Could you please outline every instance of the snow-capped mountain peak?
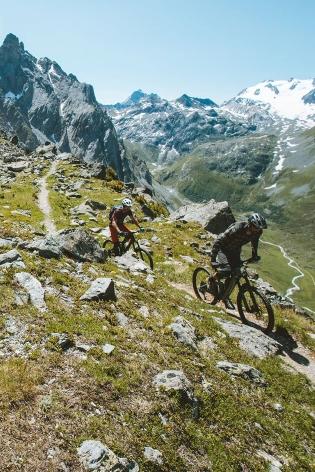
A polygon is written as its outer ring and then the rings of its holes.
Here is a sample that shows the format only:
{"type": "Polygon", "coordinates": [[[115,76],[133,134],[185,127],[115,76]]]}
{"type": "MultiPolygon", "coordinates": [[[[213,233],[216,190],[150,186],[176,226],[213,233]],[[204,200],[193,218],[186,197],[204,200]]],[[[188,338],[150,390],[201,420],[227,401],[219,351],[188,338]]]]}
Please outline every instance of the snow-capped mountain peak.
{"type": "Polygon", "coordinates": [[[298,121],[302,126],[309,127],[315,125],[315,79],[307,79],[301,80],[292,78],[288,80],[268,80],[261,82],[242,91],[233,99],[224,104],[223,108],[235,114],[250,118],[260,113],[265,114],[272,118],[298,121]]]}

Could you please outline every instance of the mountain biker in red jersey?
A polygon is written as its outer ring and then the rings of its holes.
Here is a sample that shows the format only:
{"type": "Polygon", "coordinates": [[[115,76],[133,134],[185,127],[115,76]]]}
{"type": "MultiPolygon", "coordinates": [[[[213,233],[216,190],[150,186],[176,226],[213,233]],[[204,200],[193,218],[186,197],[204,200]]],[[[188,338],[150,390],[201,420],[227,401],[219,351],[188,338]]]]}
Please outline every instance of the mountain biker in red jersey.
{"type": "Polygon", "coordinates": [[[255,262],[261,260],[257,252],[259,239],[267,225],[265,218],[257,212],[248,217],[248,221],[237,222],[229,226],[226,231],[220,234],[214,242],[211,254],[211,265],[216,271],[217,278],[226,278],[225,286],[223,292],[229,292],[228,296],[223,300],[227,308],[231,308],[228,297],[232,290],[228,291],[228,287],[232,288],[233,282],[233,276],[238,274],[241,263],[241,250],[242,246],[250,242],[252,247],[252,261],[255,262]]]}
{"type": "Polygon", "coordinates": [[[122,204],[118,206],[112,208],[109,215],[110,222],[109,227],[112,241],[114,245],[114,251],[115,255],[119,255],[119,234],[126,233],[131,233],[131,231],[128,227],[124,225],[124,220],[128,215],[131,219],[132,223],[138,226],[141,231],[142,229],[138,221],[131,209],[132,205],[132,200],[128,198],[122,199],[122,204]]]}

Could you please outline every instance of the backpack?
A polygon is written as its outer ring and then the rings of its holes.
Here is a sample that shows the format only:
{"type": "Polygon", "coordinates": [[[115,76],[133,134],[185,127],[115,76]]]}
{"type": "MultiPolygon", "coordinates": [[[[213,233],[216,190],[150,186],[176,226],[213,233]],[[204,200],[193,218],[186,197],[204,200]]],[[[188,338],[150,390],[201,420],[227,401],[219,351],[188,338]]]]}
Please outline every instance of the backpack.
{"type": "Polygon", "coordinates": [[[122,205],[114,205],[116,206],[112,206],[109,213],[109,219],[111,223],[112,219],[114,212],[118,209],[122,208],[122,205]]]}

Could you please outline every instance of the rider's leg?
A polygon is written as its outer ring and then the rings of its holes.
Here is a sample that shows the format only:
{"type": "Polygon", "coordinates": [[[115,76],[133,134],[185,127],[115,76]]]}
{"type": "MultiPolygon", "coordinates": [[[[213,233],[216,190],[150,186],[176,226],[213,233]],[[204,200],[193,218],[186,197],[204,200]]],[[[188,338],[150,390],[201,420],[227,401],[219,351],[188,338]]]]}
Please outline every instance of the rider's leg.
{"type": "Polygon", "coordinates": [[[126,234],[125,239],[126,245],[125,243],[125,248],[127,251],[130,247],[132,242],[132,238],[131,237],[132,233],[130,229],[126,226],[124,224],[120,224],[119,227],[120,231],[124,232],[125,233],[130,233],[128,234],[130,235],[126,234]]]}
{"type": "Polygon", "coordinates": [[[116,228],[112,225],[109,225],[109,226],[111,237],[113,243],[113,247],[114,253],[116,256],[120,255],[119,240],[118,232],[116,228]]]}
{"type": "Polygon", "coordinates": [[[222,298],[227,308],[233,308],[233,307],[229,299],[230,295],[231,295],[238,280],[240,275],[240,264],[241,266],[240,257],[240,250],[232,254],[228,254],[227,257],[230,269],[230,277],[226,281],[224,291],[222,298]]]}

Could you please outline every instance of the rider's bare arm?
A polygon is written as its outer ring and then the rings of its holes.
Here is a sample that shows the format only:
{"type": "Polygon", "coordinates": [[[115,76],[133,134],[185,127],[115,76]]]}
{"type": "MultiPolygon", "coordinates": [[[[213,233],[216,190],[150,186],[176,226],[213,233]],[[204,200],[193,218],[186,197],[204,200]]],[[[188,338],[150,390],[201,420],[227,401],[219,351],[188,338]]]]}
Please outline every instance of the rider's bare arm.
{"type": "Polygon", "coordinates": [[[137,228],[140,228],[140,224],[139,224],[138,220],[134,214],[132,212],[131,218],[132,222],[137,226],[139,227],[137,228]]]}
{"type": "Polygon", "coordinates": [[[261,232],[261,233],[256,236],[256,237],[252,239],[251,243],[252,249],[252,256],[253,258],[257,258],[258,256],[258,249],[259,239],[261,235],[262,231],[261,232]]]}

